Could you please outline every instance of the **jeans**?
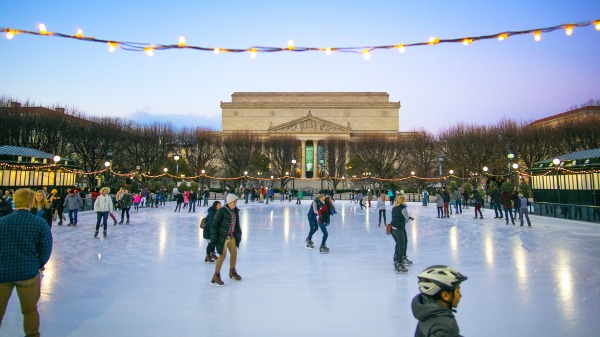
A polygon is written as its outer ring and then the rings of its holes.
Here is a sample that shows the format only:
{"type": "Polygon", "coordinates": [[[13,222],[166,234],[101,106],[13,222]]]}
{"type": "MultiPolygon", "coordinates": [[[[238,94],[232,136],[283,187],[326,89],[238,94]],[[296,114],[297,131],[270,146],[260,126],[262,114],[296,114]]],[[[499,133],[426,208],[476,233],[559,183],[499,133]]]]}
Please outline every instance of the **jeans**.
{"type": "Polygon", "coordinates": [[[69,219],[69,223],[73,224],[77,224],[77,221],[78,209],[68,210],[69,219]]]}
{"type": "Polygon", "coordinates": [[[321,244],[321,246],[324,246],[328,237],[327,225],[329,224],[318,222],[318,226],[321,230],[323,232],[323,236],[321,244]]]}
{"type": "Polygon", "coordinates": [[[0,283],[0,327],[9,300],[12,294],[13,288],[16,287],[18,296],[20,303],[23,316],[23,326],[26,337],[33,336],[40,336],[39,331],[40,320],[37,308],[37,303],[40,297],[40,277],[38,273],[35,277],[27,280],[10,282],[0,283]]]}
{"type": "Polygon", "coordinates": [[[528,225],[531,226],[531,223],[528,214],[528,210],[526,207],[520,209],[520,215],[519,217],[520,221],[520,225],[523,226],[524,222],[524,217],[526,218],[527,222],[528,225]]]}
{"type": "Polygon", "coordinates": [[[208,206],[208,196],[206,196],[204,197],[203,206],[208,206]]]}
{"type": "Polygon", "coordinates": [[[495,213],[495,217],[498,218],[503,218],[502,209],[501,203],[498,201],[494,201],[493,204],[494,209],[495,213]]]}
{"type": "Polygon", "coordinates": [[[108,211],[104,212],[97,212],[97,216],[96,231],[97,233],[99,230],[99,229],[101,221],[102,221],[103,227],[103,229],[106,233],[107,229],[108,211]]]}
{"type": "Polygon", "coordinates": [[[178,202],[177,201],[176,207],[174,211],[175,212],[179,210],[179,212],[181,211],[181,207],[182,203],[178,202]]]}
{"type": "Polygon", "coordinates": [[[392,229],[392,233],[391,234],[394,239],[396,243],[395,248],[395,254],[397,261],[401,261],[402,262],[406,256],[406,244],[407,242],[406,233],[404,229],[392,229]]]}
{"type": "Polygon", "coordinates": [[[481,206],[483,206],[479,203],[475,203],[475,218],[477,218],[477,213],[479,212],[480,217],[483,218],[483,216],[481,210],[481,206]]]}
{"type": "Polygon", "coordinates": [[[130,208],[131,207],[122,207],[121,212],[121,223],[124,219],[124,215],[126,214],[128,223],[130,218],[129,212],[130,208]]]}
{"type": "Polygon", "coordinates": [[[461,200],[455,199],[454,204],[455,211],[458,215],[458,213],[462,213],[462,204],[461,200]]]}
{"type": "Polygon", "coordinates": [[[379,226],[381,223],[381,219],[383,214],[384,224],[384,225],[387,224],[386,215],[386,210],[384,209],[380,210],[379,211],[379,226]]]}
{"type": "Polygon", "coordinates": [[[189,204],[189,211],[187,212],[191,212],[193,208],[193,212],[195,212],[196,204],[196,200],[192,199],[189,204]]]}
{"type": "Polygon", "coordinates": [[[310,228],[308,237],[306,238],[310,241],[312,241],[312,237],[319,227],[317,221],[316,216],[312,215],[308,215],[308,219],[310,228]]]}
{"type": "Polygon", "coordinates": [[[510,219],[513,224],[514,224],[514,220],[512,212],[513,211],[509,208],[503,208],[504,210],[506,221],[507,225],[508,223],[508,219],[510,214],[510,219]]]}

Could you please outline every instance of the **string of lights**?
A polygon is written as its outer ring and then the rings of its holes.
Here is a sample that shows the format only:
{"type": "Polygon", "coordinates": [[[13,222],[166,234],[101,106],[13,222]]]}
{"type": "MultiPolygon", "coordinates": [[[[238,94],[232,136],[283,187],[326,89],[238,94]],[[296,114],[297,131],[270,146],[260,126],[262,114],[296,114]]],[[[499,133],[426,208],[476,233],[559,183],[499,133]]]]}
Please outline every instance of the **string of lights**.
{"type": "MultiPolygon", "coordinates": [[[[274,181],[291,179],[300,180],[312,180],[312,178],[298,178],[293,176],[287,175],[279,177],[262,177],[247,175],[242,175],[235,177],[220,177],[203,174],[192,176],[179,176],[166,172],[156,175],[147,174],[136,171],[125,173],[121,173],[113,170],[109,167],[102,170],[92,171],[87,171],[71,169],[55,164],[51,164],[35,166],[29,165],[18,165],[2,162],[0,162],[0,168],[17,169],[29,171],[46,171],[51,172],[56,171],[65,172],[83,175],[96,175],[108,173],[121,177],[134,177],[138,175],[147,179],[157,179],[167,177],[174,179],[188,179],[192,180],[199,179],[218,181],[226,181],[241,180],[245,179],[251,181],[274,181]]],[[[341,176],[343,177],[331,176],[323,177],[323,179],[329,179],[355,181],[399,182],[412,179],[433,181],[442,179],[447,180],[451,178],[460,180],[464,179],[454,174],[450,174],[445,176],[431,177],[424,177],[413,175],[396,178],[382,178],[370,176],[350,177],[341,176]]],[[[555,167],[542,174],[534,174],[537,176],[544,176],[555,173],[558,171],[564,171],[570,174],[585,174],[600,173],[600,169],[586,170],[571,170],[560,167],[555,167]]],[[[485,177],[497,177],[504,178],[510,176],[510,173],[502,174],[497,174],[481,173],[485,177]]],[[[534,175],[522,170],[516,170],[515,173],[522,176],[534,176],[534,175]]]]}
{"type": "Polygon", "coordinates": [[[426,42],[406,43],[400,43],[388,45],[382,45],[355,47],[303,47],[295,46],[294,40],[289,40],[287,46],[281,47],[269,47],[255,46],[244,48],[204,47],[186,44],[185,36],[180,36],[177,44],[156,44],[141,42],[127,42],[114,39],[100,39],[84,35],[82,29],[78,29],[74,35],[48,31],[44,23],[38,25],[38,32],[12,28],[0,27],[1,31],[5,33],[5,37],[10,40],[19,34],[60,37],[82,41],[106,44],[110,52],[120,49],[125,51],[144,52],[151,57],[155,51],[175,49],[188,49],[198,51],[212,52],[217,55],[223,53],[249,53],[251,58],[255,59],[258,53],[291,52],[307,52],[311,51],[324,52],[327,56],[335,52],[344,53],[353,53],[362,54],[366,60],[370,59],[370,52],[378,50],[388,50],[397,49],[401,54],[405,52],[406,48],[419,46],[436,45],[446,43],[460,43],[464,45],[469,45],[475,42],[491,39],[502,41],[516,35],[533,35],[535,41],[540,41],[543,33],[548,33],[564,29],[566,36],[571,36],[575,28],[593,25],[595,29],[600,31],[600,20],[593,20],[576,23],[567,23],[549,27],[515,31],[506,31],[488,35],[443,39],[436,37],[430,37],[426,42]]]}

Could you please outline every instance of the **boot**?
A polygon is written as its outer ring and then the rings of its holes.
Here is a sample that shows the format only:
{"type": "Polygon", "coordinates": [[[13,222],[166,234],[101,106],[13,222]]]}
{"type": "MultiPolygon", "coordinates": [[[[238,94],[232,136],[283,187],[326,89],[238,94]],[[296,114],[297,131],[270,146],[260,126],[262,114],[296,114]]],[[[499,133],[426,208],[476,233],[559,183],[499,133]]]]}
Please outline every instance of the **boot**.
{"type": "Polygon", "coordinates": [[[214,260],[211,258],[209,254],[207,254],[205,258],[205,263],[214,263],[214,260]]]}
{"type": "Polygon", "coordinates": [[[97,237],[99,233],[98,231],[95,231],[94,238],[98,238],[97,237]]]}
{"type": "Polygon", "coordinates": [[[308,239],[306,248],[310,249],[314,249],[314,245],[312,241],[310,239],[309,241],[308,239]]]}
{"type": "Polygon", "coordinates": [[[220,273],[215,273],[212,278],[211,281],[210,285],[217,286],[223,286],[224,284],[225,283],[221,280],[220,273]]]}
{"type": "Polygon", "coordinates": [[[325,245],[321,245],[320,248],[320,253],[329,253],[329,248],[325,245]]]}
{"type": "Polygon", "coordinates": [[[123,224],[124,220],[122,219],[119,223],[121,226],[123,224]]]}
{"type": "Polygon", "coordinates": [[[103,231],[103,237],[106,238],[107,236],[107,231],[103,231]]]}
{"type": "Polygon", "coordinates": [[[242,279],[241,277],[237,272],[235,268],[231,268],[229,272],[229,277],[238,281],[241,281],[242,279]]]}
{"type": "Polygon", "coordinates": [[[397,262],[395,265],[395,270],[399,273],[408,273],[408,269],[406,269],[405,265],[403,263],[397,262]]]}
{"type": "Polygon", "coordinates": [[[216,261],[218,258],[218,257],[214,252],[210,252],[210,254],[209,254],[212,259],[216,261]]]}
{"type": "Polygon", "coordinates": [[[413,262],[411,261],[405,256],[403,260],[404,265],[411,266],[413,265],[413,262]]]}

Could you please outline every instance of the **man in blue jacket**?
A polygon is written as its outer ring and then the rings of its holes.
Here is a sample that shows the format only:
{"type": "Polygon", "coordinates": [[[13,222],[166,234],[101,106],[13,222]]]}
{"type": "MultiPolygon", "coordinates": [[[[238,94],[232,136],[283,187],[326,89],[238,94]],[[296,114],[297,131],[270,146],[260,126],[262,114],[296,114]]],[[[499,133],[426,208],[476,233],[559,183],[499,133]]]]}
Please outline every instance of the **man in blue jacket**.
{"type": "Polygon", "coordinates": [[[40,297],[40,272],[49,259],[52,249],[52,236],[46,221],[30,213],[30,209],[34,199],[34,192],[29,189],[19,189],[14,194],[15,212],[4,217],[0,218],[0,326],[14,287],[16,287],[24,319],[24,331],[27,336],[40,336],[39,331],[40,322],[37,307],[37,303],[40,297]]]}

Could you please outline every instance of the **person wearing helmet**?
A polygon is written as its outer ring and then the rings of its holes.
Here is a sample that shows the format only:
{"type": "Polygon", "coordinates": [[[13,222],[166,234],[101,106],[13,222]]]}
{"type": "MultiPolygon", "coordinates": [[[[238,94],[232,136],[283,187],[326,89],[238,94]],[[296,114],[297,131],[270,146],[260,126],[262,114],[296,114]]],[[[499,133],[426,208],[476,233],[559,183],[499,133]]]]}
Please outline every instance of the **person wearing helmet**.
{"type": "Polygon", "coordinates": [[[450,337],[460,336],[459,332],[459,328],[453,313],[453,308],[457,307],[462,296],[460,292],[460,284],[468,278],[451,268],[443,265],[434,265],[423,270],[418,276],[418,282],[420,293],[413,298],[411,306],[414,317],[419,321],[415,333],[415,337],[441,336],[450,337]]]}

